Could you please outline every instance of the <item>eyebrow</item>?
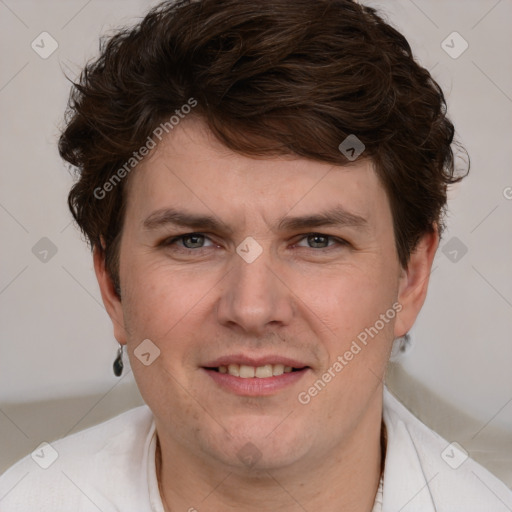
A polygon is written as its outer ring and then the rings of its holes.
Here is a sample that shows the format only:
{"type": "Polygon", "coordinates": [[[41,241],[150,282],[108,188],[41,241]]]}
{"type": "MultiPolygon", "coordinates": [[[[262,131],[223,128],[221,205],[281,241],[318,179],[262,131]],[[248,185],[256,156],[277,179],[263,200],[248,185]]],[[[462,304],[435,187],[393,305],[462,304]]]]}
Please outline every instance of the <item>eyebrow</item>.
{"type": "MultiPolygon", "coordinates": [[[[174,225],[189,228],[196,230],[208,230],[233,234],[233,229],[220,221],[213,216],[196,214],[178,210],[173,208],[164,208],[151,213],[142,223],[144,230],[149,231],[155,230],[168,225],[174,225]]],[[[368,228],[368,221],[363,217],[350,212],[341,206],[336,206],[327,210],[317,213],[303,216],[291,217],[285,217],[280,220],[277,225],[277,230],[284,231],[289,231],[319,227],[324,226],[343,226],[356,227],[366,229],[368,228]]]]}

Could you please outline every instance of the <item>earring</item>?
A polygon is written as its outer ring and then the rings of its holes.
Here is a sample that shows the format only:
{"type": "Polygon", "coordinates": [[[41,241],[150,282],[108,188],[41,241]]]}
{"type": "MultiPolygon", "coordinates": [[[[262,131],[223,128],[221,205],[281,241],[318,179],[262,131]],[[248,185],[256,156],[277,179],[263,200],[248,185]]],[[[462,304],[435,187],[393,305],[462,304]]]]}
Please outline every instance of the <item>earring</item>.
{"type": "Polygon", "coordinates": [[[123,371],[124,366],[122,358],[123,356],[123,350],[124,346],[120,344],[118,349],[117,356],[113,364],[113,369],[115,376],[120,377],[123,371]]]}
{"type": "Polygon", "coordinates": [[[407,333],[402,336],[394,339],[389,361],[393,363],[397,362],[402,359],[405,355],[409,353],[412,347],[411,334],[407,333]]]}

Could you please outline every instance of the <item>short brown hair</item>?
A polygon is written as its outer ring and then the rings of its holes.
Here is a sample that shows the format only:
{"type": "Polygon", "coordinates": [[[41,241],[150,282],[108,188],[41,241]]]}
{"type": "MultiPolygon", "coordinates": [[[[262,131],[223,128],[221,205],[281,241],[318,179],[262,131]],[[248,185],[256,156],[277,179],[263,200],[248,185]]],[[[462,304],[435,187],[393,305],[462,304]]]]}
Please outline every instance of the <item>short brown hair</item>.
{"type": "Polygon", "coordinates": [[[150,11],[140,23],[101,40],[99,57],[85,67],[78,83],[73,85],[67,112],[67,125],[59,140],[60,156],[78,168],[79,178],[70,191],[68,203],[74,218],[92,246],[103,251],[110,276],[119,292],[119,246],[125,209],[125,183],[121,183],[99,200],[94,191],[108,181],[145,142],[154,129],[193,97],[198,102],[192,115],[200,116],[219,140],[229,148],[247,156],[289,154],[339,165],[351,164],[337,146],[353,133],[365,144],[364,156],[371,158],[388,197],[393,217],[396,248],[400,264],[405,267],[421,236],[437,227],[442,232],[447,186],[463,178],[456,175],[452,147],[454,127],[446,115],[445,95],[426,69],[415,62],[407,39],[370,8],[349,0],[259,0],[255,2],[236,0],[186,0],[163,3],[150,11]]]}

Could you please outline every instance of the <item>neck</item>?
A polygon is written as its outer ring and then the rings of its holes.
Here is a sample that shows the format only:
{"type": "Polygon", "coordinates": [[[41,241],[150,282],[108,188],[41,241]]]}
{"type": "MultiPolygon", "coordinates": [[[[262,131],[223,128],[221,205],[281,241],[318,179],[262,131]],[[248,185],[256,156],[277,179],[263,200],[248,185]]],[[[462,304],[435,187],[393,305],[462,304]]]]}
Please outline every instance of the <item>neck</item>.
{"type": "Polygon", "coordinates": [[[238,472],[232,467],[220,467],[214,464],[210,465],[196,459],[178,445],[163,439],[163,447],[157,436],[156,470],[165,511],[186,510],[192,512],[203,509],[233,511],[242,509],[248,512],[268,512],[278,510],[282,512],[302,512],[306,510],[321,510],[325,512],[368,512],[372,510],[385,459],[386,431],[381,420],[373,423],[372,428],[358,428],[358,434],[348,446],[336,453],[329,453],[329,460],[307,461],[307,470],[299,464],[296,468],[291,468],[256,471],[248,473],[238,472]]]}

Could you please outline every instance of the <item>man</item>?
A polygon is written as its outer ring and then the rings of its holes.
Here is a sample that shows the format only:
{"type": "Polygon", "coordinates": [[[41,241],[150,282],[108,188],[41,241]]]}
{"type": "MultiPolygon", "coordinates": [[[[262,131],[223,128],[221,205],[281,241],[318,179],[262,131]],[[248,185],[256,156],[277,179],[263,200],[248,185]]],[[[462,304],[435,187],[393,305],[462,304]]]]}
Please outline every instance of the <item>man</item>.
{"type": "Polygon", "coordinates": [[[12,467],[1,479],[2,510],[201,511],[451,511],[511,511],[512,495],[502,483],[469,458],[456,471],[440,458],[448,443],[417,420],[384,387],[383,380],[393,341],[409,332],[425,300],[431,267],[441,234],[447,186],[462,179],[455,174],[451,146],[454,130],[445,113],[444,95],[428,73],[414,61],[407,41],[369,8],[347,0],[264,0],[254,4],[237,0],[208,0],[163,4],[133,28],[123,30],[106,42],[98,59],[89,65],[72,94],[67,128],[60,139],[60,154],[80,171],[69,197],[70,210],[92,245],[97,281],[121,349],[113,370],[122,373],[122,348],[126,347],[137,384],[146,404],[100,425],[51,444],[60,456],[46,471],[32,472],[29,457],[12,467]]]}

